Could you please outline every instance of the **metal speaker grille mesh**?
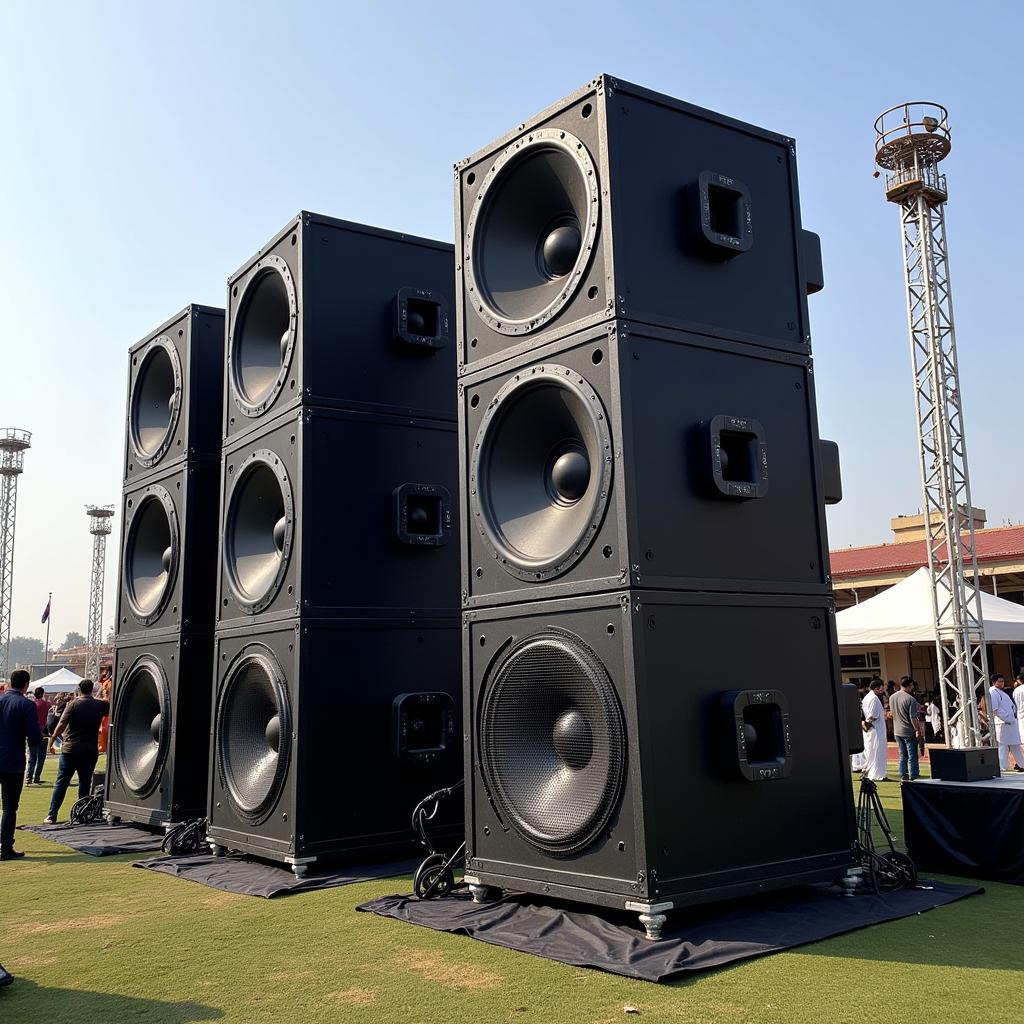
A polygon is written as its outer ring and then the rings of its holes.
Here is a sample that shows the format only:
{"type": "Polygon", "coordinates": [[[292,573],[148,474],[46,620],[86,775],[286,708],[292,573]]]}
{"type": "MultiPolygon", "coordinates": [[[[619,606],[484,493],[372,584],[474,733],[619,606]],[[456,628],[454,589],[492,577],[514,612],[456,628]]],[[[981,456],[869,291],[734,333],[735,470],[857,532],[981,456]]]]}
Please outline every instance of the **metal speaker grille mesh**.
{"type": "Polygon", "coordinates": [[[150,794],[161,778],[166,760],[172,728],[170,695],[166,677],[159,662],[147,654],[132,665],[120,687],[113,718],[115,741],[114,747],[117,770],[126,787],[140,798],[150,794]]]}
{"type": "Polygon", "coordinates": [[[551,630],[531,636],[512,647],[494,668],[484,690],[479,719],[481,762],[486,784],[503,817],[530,843],[551,853],[567,855],[587,847],[603,831],[617,807],[625,776],[625,733],[621,707],[605,666],[581,639],[564,631],[551,630]]]}
{"type": "Polygon", "coordinates": [[[270,652],[262,650],[244,652],[230,668],[220,698],[217,719],[217,745],[220,776],[238,813],[249,822],[257,824],[267,819],[278,799],[287,773],[291,732],[290,703],[283,672],[270,652]]]}

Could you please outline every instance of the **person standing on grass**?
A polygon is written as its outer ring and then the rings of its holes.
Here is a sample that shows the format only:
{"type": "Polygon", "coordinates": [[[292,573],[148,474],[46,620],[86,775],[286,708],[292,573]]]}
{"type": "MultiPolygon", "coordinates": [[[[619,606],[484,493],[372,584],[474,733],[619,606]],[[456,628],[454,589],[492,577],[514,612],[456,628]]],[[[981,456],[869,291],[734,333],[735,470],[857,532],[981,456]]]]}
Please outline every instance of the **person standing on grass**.
{"type": "Polygon", "coordinates": [[[93,680],[84,678],[78,685],[79,697],[67,705],[55,730],[49,741],[48,750],[53,753],[56,739],[63,737],[57,776],[48,814],[43,824],[51,824],[55,822],[73,775],[77,773],[79,800],[90,794],[93,774],[98,757],[98,744],[100,723],[109,712],[109,701],[92,698],[93,680]]]}
{"type": "Polygon", "coordinates": [[[1018,670],[1015,687],[1012,693],[1012,699],[1016,709],[1018,724],[1018,730],[1024,742],[1024,666],[1018,670]]]}
{"type": "Polygon", "coordinates": [[[868,692],[862,701],[865,735],[865,765],[864,774],[866,778],[876,781],[887,781],[887,742],[885,713],[881,698],[885,690],[885,683],[878,677],[871,680],[868,692]]]}
{"type": "Polygon", "coordinates": [[[1018,727],[1017,710],[1015,703],[1005,691],[1005,677],[997,672],[991,677],[990,698],[994,720],[1000,769],[1004,771],[1009,770],[1009,757],[1012,753],[1015,763],[1014,772],[1024,772],[1024,753],[1021,746],[1021,734],[1018,727]]]}
{"type": "Polygon", "coordinates": [[[0,861],[12,860],[24,855],[14,849],[16,818],[25,777],[26,761],[26,741],[31,749],[42,743],[42,735],[38,725],[36,709],[33,703],[26,695],[30,679],[29,673],[23,670],[15,670],[10,676],[10,687],[0,697],[0,799],[2,803],[2,817],[0,821],[0,861]]]}
{"type": "Polygon", "coordinates": [[[900,691],[889,698],[889,706],[892,718],[894,734],[899,753],[899,776],[904,781],[911,781],[919,778],[918,744],[921,733],[918,700],[913,696],[914,683],[911,677],[903,676],[900,681],[900,691]]]}
{"type": "MultiPolygon", "coordinates": [[[[41,742],[34,747],[29,747],[28,763],[25,781],[25,785],[39,784],[41,780],[41,774],[47,751],[45,743],[41,742]]],[[[47,735],[46,724],[52,705],[45,697],[44,687],[37,687],[34,692],[34,703],[37,715],[37,721],[43,736],[47,735]]]]}

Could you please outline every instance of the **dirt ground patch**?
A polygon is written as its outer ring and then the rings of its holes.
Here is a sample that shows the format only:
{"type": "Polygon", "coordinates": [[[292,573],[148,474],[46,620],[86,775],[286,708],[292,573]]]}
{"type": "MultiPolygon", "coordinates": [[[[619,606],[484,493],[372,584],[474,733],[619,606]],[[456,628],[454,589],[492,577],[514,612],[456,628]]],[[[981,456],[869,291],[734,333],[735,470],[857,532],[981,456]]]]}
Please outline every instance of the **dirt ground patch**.
{"type": "Polygon", "coordinates": [[[43,922],[25,922],[8,925],[7,938],[14,940],[48,934],[112,928],[128,920],[129,916],[108,914],[43,922]]]}
{"type": "Polygon", "coordinates": [[[396,960],[401,965],[425,979],[439,984],[452,990],[471,991],[480,991],[494,989],[502,983],[502,977],[495,973],[469,964],[452,962],[439,953],[410,949],[404,949],[396,960]]]}
{"type": "Polygon", "coordinates": [[[326,999],[335,1004],[363,1006],[369,1005],[377,1000],[376,990],[354,986],[349,988],[328,993],[326,999]]]}

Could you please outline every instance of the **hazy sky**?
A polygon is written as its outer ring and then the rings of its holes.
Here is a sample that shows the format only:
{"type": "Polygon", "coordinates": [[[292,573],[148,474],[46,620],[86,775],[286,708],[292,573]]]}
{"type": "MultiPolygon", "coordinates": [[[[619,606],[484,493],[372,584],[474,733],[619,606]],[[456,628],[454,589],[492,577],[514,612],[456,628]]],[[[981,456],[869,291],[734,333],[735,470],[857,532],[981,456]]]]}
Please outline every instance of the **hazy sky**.
{"type": "MultiPolygon", "coordinates": [[[[1019,316],[1021,131],[1020,4],[932,3],[921,9],[880,4],[693,2],[447,4],[177,3],[170,5],[0,0],[0,309],[0,424],[31,429],[34,438],[19,489],[13,633],[42,636],[39,618],[49,590],[54,590],[53,637],[86,628],[91,543],[83,504],[120,501],[127,347],[190,301],[223,306],[226,276],[300,208],[451,241],[451,164],[603,70],[797,138],[804,224],[822,236],[827,285],[811,304],[822,433],[841,442],[846,499],[828,514],[833,547],[886,540],[889,516],[920,506],[897,214],[872,176],[873,118],[884,108],[907,99],[934,99],[949,106],[955,147],[946,164],[951,194],[948,222],[974,496],[994,524],[1023,514],[1020,443],[1024,361],[1019,316]]],[[[105,624],[114,622],[117,531],[108,555],[105,624]]]]}

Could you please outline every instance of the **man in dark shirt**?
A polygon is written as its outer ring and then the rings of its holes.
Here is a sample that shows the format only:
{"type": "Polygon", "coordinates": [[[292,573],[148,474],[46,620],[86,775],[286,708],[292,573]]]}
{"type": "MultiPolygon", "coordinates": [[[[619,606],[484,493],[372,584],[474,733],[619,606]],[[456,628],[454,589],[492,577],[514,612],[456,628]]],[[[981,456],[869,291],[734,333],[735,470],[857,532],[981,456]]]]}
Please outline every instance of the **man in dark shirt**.
{"type": "Polygon", "coordinates": [[[902,676],[900,683],[901,690],[889,697],[889,707],[892,718],[894,735],[899,751],[899,775],[904,782],[919,778],[918,739],[921,729],[918,700],[913,696],[914,682],[910,676],[902,676]]]}
{"type": "MultiPolygon", "coordinates": [[[[46,743],[40,743],[29,749],[27,770],[25,780],[26,785],[40,783],[40,778],[47,751],[46,743]]],[[[52,705],[45,697],[44,687],[37,687],[34,692],[34,700],[37,716],[37,721],[44,736],[47,718],[52,705]]]]}
{"type": "Polygon", "coordinates": [[[44,820],[45,825],[55,822],[73,775],[77,773],[79,799],[90,794],[93,773],[98,757],[98,743],[100,722],[109,712],[109,701],[92,698],[93,680],[83,679],[78,686],[80,697],[68,704],[49,742],[48,750],[55,753],[54,742],[58,737],[63,737],[57,776],[48,815],[44,820]]]}
{"type": "Polygon", "coordinates": [[[0,696],[0,797],[2,801],[2,817],[0,821],[0,862],[24,856],[13,848],[17,812],[25,777],[26,759],[25,755],[26,741],[32,748],[42,742],[35,706],[25,695],[31,678],[25,670],[16,670],[11,675],[9,689],[0,696]]]}

